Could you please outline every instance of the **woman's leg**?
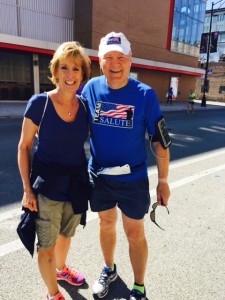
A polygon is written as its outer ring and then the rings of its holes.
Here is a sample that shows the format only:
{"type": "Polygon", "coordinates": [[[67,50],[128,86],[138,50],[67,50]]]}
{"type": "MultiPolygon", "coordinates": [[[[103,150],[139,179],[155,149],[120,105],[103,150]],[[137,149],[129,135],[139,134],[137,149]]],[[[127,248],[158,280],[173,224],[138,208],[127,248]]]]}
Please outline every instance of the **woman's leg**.
{"type": "Polygon", "coordinates": [[[49,295],[53,296],[57,294],[59,290],[58,287],[56,276],[56,268],[55,249],[55,245],[49,249],[45,249],[40,247],[38,251],[38,263],[40,272],[44,282],[48,289],[48,291],[49,295]]]}
{"type": "Polygon", "coordinates": [[[70,237],[65,237],[61,235],[60,234],[56,242],[55,248],[56,266],[57,270],[62,270],[64,267],[65,266],[68,253],[70,247],[71,239],[70,237]]]}

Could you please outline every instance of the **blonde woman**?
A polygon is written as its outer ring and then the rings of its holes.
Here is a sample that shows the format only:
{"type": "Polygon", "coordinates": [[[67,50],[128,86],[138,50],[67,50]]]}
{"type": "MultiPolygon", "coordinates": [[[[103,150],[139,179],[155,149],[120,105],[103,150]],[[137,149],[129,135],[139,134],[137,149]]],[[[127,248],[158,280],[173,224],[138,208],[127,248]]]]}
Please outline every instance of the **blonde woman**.
{"type": "Polygon", "coordinates": [[[66,266],[66,260],[70,245],[71,238],[75,233],[76,228],[86,214],[87,206],[87,190],[88,183],[86,158],[84,148],[84,143],[88,135],[87,113],[84,104],[76,93],[80,86],[88,80],[90,75],[90,61],[83,48],[78,42],[67,42],[60,45],[50,62],[51,80],[56,87],[47,93],[33,95],[29,101],[24,114],[21,136],[18,147],[18,163],[23,185],[24,192],[21,205],[31,211],[37,211],[36,230],[38,241],[38,262],[41,275],[48,290],[47,300],[61,300],[65,299],[58,287],[57,280],[64,280],[77,287],[85,282],[85,277],[80,273],[66,266]],[[31,155],[32,145],[38,133],[38,145],[31,164],[31,155]]]}

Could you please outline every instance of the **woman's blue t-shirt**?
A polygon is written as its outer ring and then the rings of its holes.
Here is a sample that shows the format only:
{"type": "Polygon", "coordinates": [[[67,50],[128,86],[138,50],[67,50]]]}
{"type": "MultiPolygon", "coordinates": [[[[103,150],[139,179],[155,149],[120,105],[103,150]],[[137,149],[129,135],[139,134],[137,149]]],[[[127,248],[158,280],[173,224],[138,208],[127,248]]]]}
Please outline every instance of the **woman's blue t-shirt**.
{"type": "MultiPolygon", "coordinates": [[[[79,109],[75,121],[71,122],[67,122],[59,117],[50,98],[49,97],[45,113],[40,126],[38,143],[35,155],[42,161],[47,164],[55,163],[67,167],[77,167],[83,165],[86,161],[84,146],[84,144],[88,136],[88,130],[87,113],[83,104],[79,101],[79,109]]],[[[39,126],[43,113],[48,94],[44,93],[32,96],[27,105],[24,115],[24,117],[31,119],[35,125],[39,126]]],[[[49,191],[45,196],[52,200],[63,201],[68,201],[69,176],[60,176],[53,190],[49,191]]]]}

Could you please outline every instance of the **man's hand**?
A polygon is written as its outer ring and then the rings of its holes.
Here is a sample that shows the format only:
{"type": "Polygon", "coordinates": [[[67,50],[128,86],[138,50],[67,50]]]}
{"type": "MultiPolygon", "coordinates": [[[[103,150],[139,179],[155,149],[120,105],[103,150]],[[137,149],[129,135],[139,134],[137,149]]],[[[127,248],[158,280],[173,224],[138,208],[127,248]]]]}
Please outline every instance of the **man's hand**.
{"type": "Polygon", "coordinates": [[[170,189],[167,180],[160,180],[159,178],[159,180],[156,191],[157,193],[157,201],[159,205],[169,206],[168,205],[168,203],[170,195],[170,189]]]}

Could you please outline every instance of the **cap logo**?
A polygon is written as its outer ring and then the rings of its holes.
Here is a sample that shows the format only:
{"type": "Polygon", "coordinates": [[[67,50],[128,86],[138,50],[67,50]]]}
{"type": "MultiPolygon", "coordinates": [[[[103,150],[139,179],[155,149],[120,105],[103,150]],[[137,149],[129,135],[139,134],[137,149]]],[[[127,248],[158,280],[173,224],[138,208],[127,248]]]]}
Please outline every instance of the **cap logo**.
{"type": "Polygon", "coordinates": [[[121,38],[119,37],[109,37],[108,42],[107,40],[107,45],[116,44],[121,44],[121,38]]]}

